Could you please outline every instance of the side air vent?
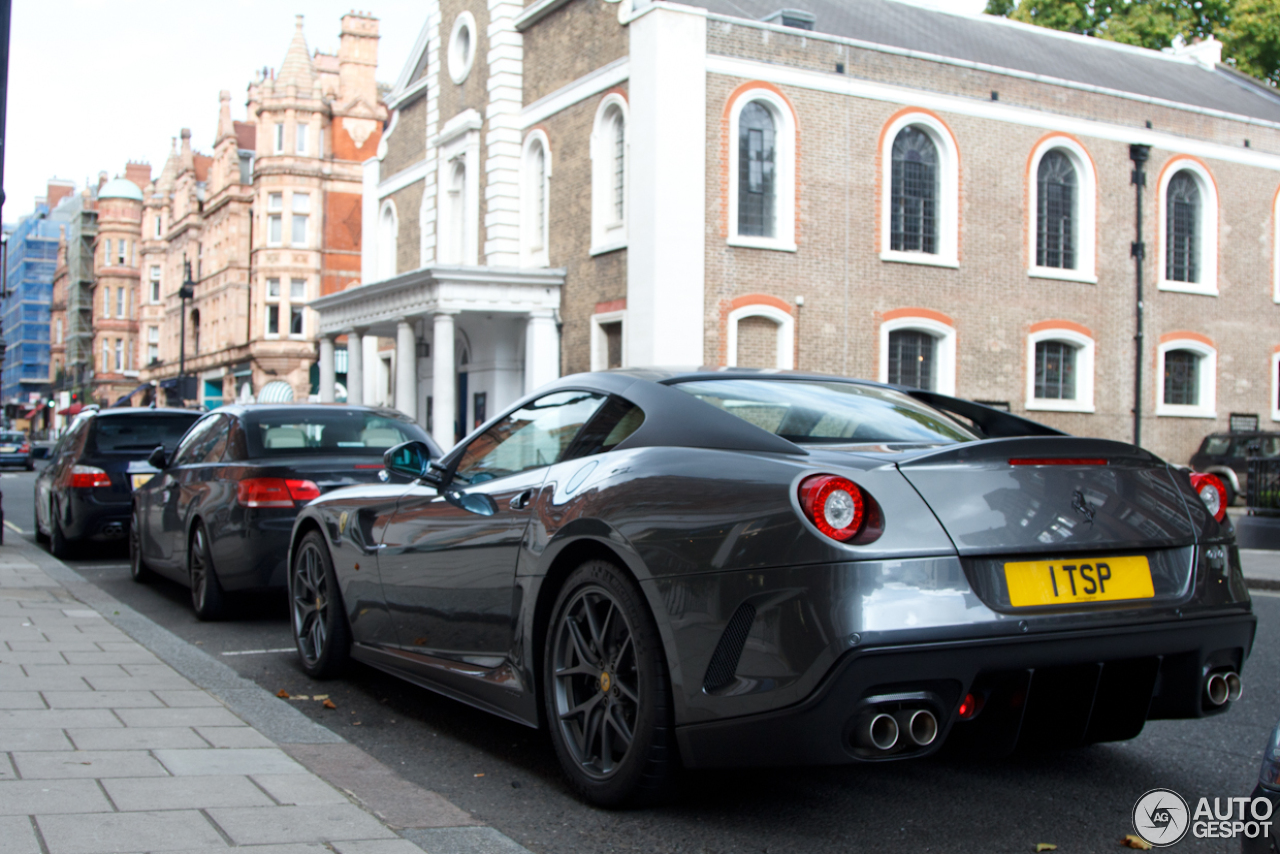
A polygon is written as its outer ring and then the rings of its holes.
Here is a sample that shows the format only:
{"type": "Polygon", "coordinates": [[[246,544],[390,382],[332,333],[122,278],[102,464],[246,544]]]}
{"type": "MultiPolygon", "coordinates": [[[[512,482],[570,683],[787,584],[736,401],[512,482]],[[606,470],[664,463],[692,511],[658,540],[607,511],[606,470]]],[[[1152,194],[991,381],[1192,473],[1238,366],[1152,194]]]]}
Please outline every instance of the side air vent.
{"type": "Polygon", "coordinates": [[[756,607],[749,602],[741,604],[729,620],[712,656],[704,678],[704,691],[713,692],[727,686],[733,682],[735,673],[752,624],[756,615],[756,607]]]}

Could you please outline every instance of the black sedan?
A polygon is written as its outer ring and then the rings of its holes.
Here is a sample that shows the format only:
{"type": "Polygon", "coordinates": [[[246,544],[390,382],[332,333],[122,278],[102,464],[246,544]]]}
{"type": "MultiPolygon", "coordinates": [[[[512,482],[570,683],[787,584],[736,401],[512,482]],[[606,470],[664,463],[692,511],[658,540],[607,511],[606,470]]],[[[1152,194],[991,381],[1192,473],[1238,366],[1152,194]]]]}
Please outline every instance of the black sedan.
{"type": "Polygon", "coordinates": [[[742,370],[688,372],[635,370],[569,376],[484,425],[438,462],[412,442],[387,453],[388,470],[417,478],[410,486],[379,484],[336,491],[300,512],[289,551],[292,623],[302,664],[314,677],[330,676],[349,656],[506,718],[548,728],[565,772],[585,798],[609,805],[661,795],[677,767],[868,763],[927,756],[943,746],[990,755],[1133,738],[1150,718],[1193,718],[1225,712],[1236,697],[1256,626],[1230,526],[1212,480],[1199,485],[1218,506],[1210,510],[1186,474],[1128,443],[1071,437],[1008,413],[932,393],[840,378],[742,370]]]}
{"type": "Polygon", "coordinates": [[[200,416],[199,412],[177,409],[124,408],[82,412],[60,439],[50,455],[49,462],[36,478],[34,492],[36,539],[47,542],[53,555],[64,558],[81,541],[121,541],[127,536],[132,492],[155,471],[145,460],[158,445],[172,450],[186,431],[200,416]]]}
{"type": "Polygon", "coordinates": [[[132,577],[143,583],[154,573],[190,586],[196,616],[205,620],[221,618],[228,608],[224,592],[284,587],[288,542],[298,508],[334,488],[375,481],[382,472],[381,456],[387,448],[412,440],[425,443],[439,456],[426,434],[409,418],[392,410],[358,407],[289,404],[285,405],[231,405],[210,412],[190,429],[172,455],[158,449],[149,462],[160,472],[134,492],[129,544],[132,577]]]}

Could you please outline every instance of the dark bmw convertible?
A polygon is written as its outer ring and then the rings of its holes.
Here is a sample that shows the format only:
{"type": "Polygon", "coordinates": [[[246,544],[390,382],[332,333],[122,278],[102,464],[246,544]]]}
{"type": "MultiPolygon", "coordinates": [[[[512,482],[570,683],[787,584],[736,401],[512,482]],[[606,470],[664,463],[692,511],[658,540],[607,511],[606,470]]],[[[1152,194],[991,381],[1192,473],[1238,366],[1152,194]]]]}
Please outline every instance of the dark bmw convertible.
{"type": "Polygon", "coordinates": [[[1131,444],[1069,436],[1008,413],[932,393],[827,377],[741,371],[670,372],[638,370],[567,376],[491,421],[438,461],[413,441],[387,452],[387,469],[416,479],[412,484],[355,486],[324,495],[299,513],[289,550],[292,621],[303,666],[317,678],[334,674],[349,656],[506,718],[547,729],[575,788],[595,803],[616,804],[661,794],[678,767],[850,763],[921,757],[945,747],[991,755],[1134,738],[1150,718],[1197,718],[1222,712],[1241,694],[1240,670],[1251,649],[1256,624],[1220,491],[1210,475],[1191,477],[1131,444]]]}

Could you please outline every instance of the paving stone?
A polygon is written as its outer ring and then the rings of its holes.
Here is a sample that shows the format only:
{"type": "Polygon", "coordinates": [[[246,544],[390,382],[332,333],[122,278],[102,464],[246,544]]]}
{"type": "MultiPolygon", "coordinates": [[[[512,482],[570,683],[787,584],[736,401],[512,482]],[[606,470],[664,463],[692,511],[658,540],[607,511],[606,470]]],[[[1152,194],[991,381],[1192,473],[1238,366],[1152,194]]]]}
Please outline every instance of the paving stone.
{"type": "Polygon", "coordinates": [[[28,729],[0,730],[0,751],[71,751],[73,747],[61,729],[42,728],[40,729],[28,729]]]}
{"type": "Polygon", "coordinates": [[[274,748],[276,744],[249,726],[239,727],[196,727],[195,730],[215,748],[274,748]]]}
{"type": "Polygon", "coordinates": [[[186,809],[198,809],[216,807],[274,806],[273,801],[245,776],[209,776],[205,777],[161,778],[120,778],[103,780],[102,785],[120,811],[131,811],[186,809]]]}
{"type": "Polygon", "coordinates": [[[48,708],[38,692],[0,691],[0,709],[41,709],[48,708]]]}
{"type": "Polygon", "coordinates": [[[91,691],[89,683],[78,676],[69,673],[61,676],[47,676],[33,677],[21,676],[7,680],[0,676],[0,682],[7,690],[34,691],[44,691],[48,690],[65,691],[91,691]]]}
{"type": "Polygon", "coordinates": [[[160,663],[151,664],[147,663],[136,663],[132,664],[124,664],[120,665],[123,670],[132,676],[140,678],[162,676],[177,676],[178,674],[170,667],[166,664],[160,663]]]}
{"type": "Polygon", "coordinates": [[[163,703],[150,691],[72,691],[68,692],[46,691],[43,695],[50,708],[56,709],[113,708],[161,708],[163,703]]]}
{"type": "Polygon", "coordinates": [[[96,709],[45,709],[43,710],[0,710],[0,730],[13,729],[54,728],[61,729],[70,727],[87,728],[123,727],[120,721],[111,711],[96,709]]]}
{"type": "Polygon", "coordinates": [[[17,815],[71,813],[112,812],[112,806],[93,779],[42,779],[8,781],[0,783],[0,815],[17,815]]]}
{"type": "Polygon", "coordinates": [[[333,847],[339,854],[422,854],[423,849],[405,839],[387,839],[383,840],[367,840],[334,842],[333,847]]]}
{"type": "Polygon", "coordinates": [[[61,652],[76,651],[92,652],[100,648],[97,644],[91,641],[60,641],[54,647],[54,642],[43,640],[12,640],[7,642],[8,647],[16,651],[38,651],[56,649],[61,652]]]}
{"type": "Polygon", "coordinates": [[[353,840],[397,838],[392,832],[367,813],[352,804],[339,804],[319,806],[293,806],[245,808],[218,808],[207,810],[208,814],[236,844],[245,845],[290,842],[323,842],[341,840],[353,840]]]}
{"type": "Polygon", "coordinates": [[[0,816],[0,839],[4,840],[6,854],[42,854],[34,829],[29,818],[25,815],[19,816],[0,816]]]}
{"type": "Polygon", "coordinates": [[[286,754],[278,749],[228,749],[172,750],[154,750],[154,754],[174,776],[213,775],[300,774],[306,771],[286,754]]]}
{"type": "Polygon", "coordinates": [[[8,755],[0,752],[0,781],[6,781],[18,779],[8,755]]]}
{"type": "Polygon", "coordinates": [[[68,663],[61,664],[41,664],[23,665],[23,669],[29,677],[36,678],[44,676],[74,676],[86,679],[111,677],[118,678],[128,675],[120,665],[102,664],[73,665],[68,663]]]}
{"type": "Polygon", "coordinates": [[[180,708],[203,707],[217,707],[222,705],[218,700],[202,690],[166,690],[162,689],[153,692],[166,706],[180,708]]]}
{"type": "Polygon", "coordinates": [[[39,651],[18,651],[0,652],[0,663],[19,665],[61,665],[69,663],[55,648],[39,651]]]}
{"type": "Polygon", "coordinates": [[[176,727],[128,727],[111,729],[68,729],[66,733],[79,750],[147,750],[160,748],[179,749],[185,748],[192,749],[207,748],[207,743],[190,728],[176,727]]]}
{"type": "Polygon", "coordinates": [[[84,680],[93,690],[104,691],[152,691],[170,689],[192,689],[192,683],[176,673],[171,671],[166,675],[159,675],[147,677],[119,676],[105,677],[89,677],[84,680]]]}
{"type": "MultiPolygon", "coordinates": [[[[135,645],[133,650],[123,651],[66,652],[64,657],[68,663],[89,665],[94,664],[138,665],[153,664],[160,664],[160,660],[142,647],[135,645]]],[[[1,654],[0,660],[5,660],[1,654]]]]}
{"type": "Polygon", "coordinates": [[[37,816],[37,822],[50,854],[123,854],[127,852],[147,852],[197,850],[206,851],[227,849],[223,839],[199,811],[170,811],[117,813],[102,815],[81,815],[37,816]]]}
{"type": "Polygon", "coordinates": [[[276,775],[272,774],[254,774],[253,779],[257,783],[282,805],[312,806],[326,804],[350,803],[347,797],[322,780],[309,773],[276,775]]]}
{"type": "Polygon", "coordinates": [[[492,827],[469,827],[467,828],[448,828],[414,829],[403,831],[403,837],[415,843],[422,849],[429,852],[450,852],[450,854],[529,854],[528,850],[492,827]]]}
{"type": "Polygon", "coordinates": [[[23,780],[70,778],[90,778],[157,776],[167,776],[166,769],[147,752],[123,750],[116,751],[28,752],[15,752],[11,754],[23,780]]]}

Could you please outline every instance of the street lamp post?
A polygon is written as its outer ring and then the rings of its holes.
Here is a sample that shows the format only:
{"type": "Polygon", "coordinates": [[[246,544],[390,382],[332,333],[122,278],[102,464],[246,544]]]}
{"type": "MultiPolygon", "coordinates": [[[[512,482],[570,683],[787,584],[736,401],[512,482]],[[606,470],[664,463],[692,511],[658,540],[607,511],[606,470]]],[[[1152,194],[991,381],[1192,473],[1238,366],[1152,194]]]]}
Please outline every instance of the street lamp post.
{"type": "Polygon", "coordinates": [[[180,318],[180,353],[179,376],[179,390],[182,395],[186,395],[185,368],[185,342],[186,308],[187,300],[192,299],[194,295],[194,282],[191,275],[191,264],[189,260],[184,260],[184,280],[178,292],[181,301],[180,318]]]}
{"type": "Polygon", "coordinates": [[[1135,260],[1135,282],[1136,286],[1135,315],[1135,373],[1133,415],[1133,444],[1141,446],[1142,380],[1144,356],[1144,314],[1143,269],[1145,258],[1145,244],[1143,238],[1143,192],[1146,182],[1144,166],[1149,157],[1150,147],[1146,145],[1130,144],[1130,156],[1134,166],[1131,175],[1131,182],[1135,187],[1135,240],[1131,247],[1131,254],[1135,260]]]}

